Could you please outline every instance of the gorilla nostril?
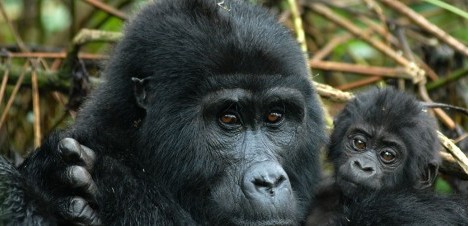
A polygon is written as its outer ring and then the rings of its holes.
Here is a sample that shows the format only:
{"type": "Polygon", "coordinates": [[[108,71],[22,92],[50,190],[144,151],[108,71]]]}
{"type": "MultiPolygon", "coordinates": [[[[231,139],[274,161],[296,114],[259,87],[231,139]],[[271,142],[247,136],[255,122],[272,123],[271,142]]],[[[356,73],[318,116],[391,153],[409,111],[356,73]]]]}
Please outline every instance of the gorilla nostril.
{"type": "Polygon", "coordinates": [[[262,178],[256,178],[251,182],[257,187],[271,188],[269,189],[275,188],[281,186],[281,185],[286,179],[284,175],[277,175],[279,176],[273,175],[268,175],[266,176],[264,175],[260,177],[262,178]]]}
{"type": "Polygon", "coordinates": [[[265,197],[289,197],[291,192],[291,186],[288,178],[286,173],[282,167],[278,164],[270,162],[263,162],[254,165],[247,170],[244,176],[244,181],[242,186],[245,194],[250,198],[257,200],[266,200],[265,197]]]}
{"type": "Polygon", "coordinates": [[[374,168],[370,166],[366,166],[362,164],[362,163],[358,161],[354,161],[354,166],[355,166],[359,169],[365,172],[372,173],[374,170],[374,168]]]}

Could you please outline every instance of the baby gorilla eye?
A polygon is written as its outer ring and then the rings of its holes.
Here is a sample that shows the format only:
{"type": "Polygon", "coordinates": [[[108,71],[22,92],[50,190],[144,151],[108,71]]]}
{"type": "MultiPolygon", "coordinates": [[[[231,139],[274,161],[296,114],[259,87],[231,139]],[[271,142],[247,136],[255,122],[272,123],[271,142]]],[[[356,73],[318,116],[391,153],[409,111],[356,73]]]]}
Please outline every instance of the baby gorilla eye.
{"type": "Polygon", "coordinates": [[[380,156],[383,162],[386,163],[391,163],[395,161],[396,157],[396,155],[390,151],[386,150],[380,153],[380,156]]]}
{"type": "Polygon", "coordinates": [[[366,149],[366,142],[359,138],[354,138],[353,141],[353,146],[356,150],[363,151],[366,149]]]}
{"type": "Polygon", "coordinates": [[[280,122],[283,118],[283,114],[278,112],[271,112],[267,115],[266,119],[268,123],[276,123],[280,122]]]}
{"type": "Polygon", "coordinates": [[[221,123],[231,125],[238,124],[239,119],[238,118],[235,114],[227,113],[225,113],[221,115],[219,119],[221,123]]]}

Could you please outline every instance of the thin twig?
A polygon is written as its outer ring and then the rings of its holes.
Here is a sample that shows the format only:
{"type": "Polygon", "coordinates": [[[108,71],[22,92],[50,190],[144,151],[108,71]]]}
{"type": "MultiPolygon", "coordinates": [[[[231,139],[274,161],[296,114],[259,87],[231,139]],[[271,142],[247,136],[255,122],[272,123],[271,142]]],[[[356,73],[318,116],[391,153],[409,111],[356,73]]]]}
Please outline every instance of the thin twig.
{"type": "Polygon", "coordinates": [[[446,149],[455,159],[460,166],[464,171],[467,175],[468,173],[468,159],[466,155],[448,138],[444,135],[441,132],[437,131],[438,136],[441,143],[446,149]]]}
{"type": "Polygon", "coordinates": [[[424,76],[425,72],[421,69],[413,62],[409,61],[391,48],[380,41],[365,34],[362,29],[353,24],[343,17],[336,14],[326,6],[320,3],[312,3],[308,6],[313,10],[331,21],[344,28],[357,37],[363,40],[368,43],[381,52],[388,56],[394,60],[399,64],[405,67],[407,73],[411,75],[413,83],[418,83],[424,76]]]}
{"type": "Polygon", "coordinates": [[[28,49],[27,46],[26,46],[16,30],[13,26],[4,7],[3,0],[0,0],[0,12],[5,20],[10,30],[10,31],[14,38],[17,44],[21,51],[25,52],[29,50],[28,49]]]}
{"type": "Polygon", "coordinates": [[[345,42],[346,42],[352,38],[352,36],[348,34],[340,36],[334,38],[328,42],[327,43],[325,46],[315,53],[314,54],[312,58],[311,57],[310,62],[322,60],[323,59],[330,54],[330,52],[334,50],[337,46],[345,42]]]}
{"type": "Polygon", "coordinates": [[[32,63],[33,67],[31,79],[32,87],[33,110],[34,114],[34,125],[33,123],[34,129],[34,144],[35,148],[39,147],[41,143],[41,131],[40,120],[41,122],[40,115],[40,110],[39,93],[38,84],[37,73],[37,69],[38,63],[35,59],[32,63]]]}
{"type": "Polygon", "coordinates": [[[313,69],[317,69],[331,71],[337,71],[341,72],[354,73],[363,75],[384,77],[395,78],[403,78],[408,79],[412,77],[406,74],[406,70],[403,68],[393,68],[372,66],[344,63],[339,62],[325,61],[310,61],[309,64],[313,69]]]}
{"type": "MultiPolygon", "coordinates": [[[[66,58],[66,52],[55,52],[57,53],[51,52],[20,52],[18,53],[9,53],[9,56],[13,58],[58,58],[56,59],[62,58],[60,59],[66,58]]],[[[109,57],[106,55],[98,54],[82,53],[81,53],[77,56],[81,59],[92,60],[99,60],[106,59],[109,57]]]]}
{"type": "Polygon", "coordinates": [[[443,86],[447,84],[448,83],[453,82],[464,77],[468,75],[468,68],[464,68],[454,72],[447,76],[433,82],[427,84],[426,86],[428,90],[432,90],[443,86]]]}
{"type": "Polygon", "coordinates": [[[399,1],[391,0],[381,0],[381,2],[392,8],[402,14],[408,18],[416,24],[430,33],[446,44],[468,57],[468,47],[441,29],[430,22],[425,18],[408,7],[399,1]]]}
{"type": "Polygon", "coordinates": [[[89,42],[115,42],[121,39],[123,33],[119,32],[114,32],[98,30],[86,29],[81,29],[79,33],[73,38],[73,44],[76,45],[82,45],[89,42]]]}
{"type": "Polygon", "coordinates": [[[464,180],[468,180],[468,174],[464,172],[464,171],[460,166],[453,156],[451,154],[441,150],[440,154],[442,161],[442,163],[439,169],[442,173],[455,176],[459,178],[464,180]]]}
{"type": "Polygon", "coordinates": [[[127,20],[128,19],[125,13],[117,9],[102,2],[94,0],[82,0],[93,6],[99,9],[108,13],[108,14],[113,15],[123,20],[127,20]]]}
{"type": "Polygon", "coordinates": [[[297,36],[297,40],[300,45],[303,52],[303,53],[307,53],[307,46],[305,40],[305,33],[303,29],[303,25],[298,8],[297,4],[295,0],[288,0],[288,3],[291,9],[291,11],[294,27],[297,36]]]}
{"type": "Polygon", "coordinates": [[[382,78],[378,76],[374,76],[376,77],[372,77],[364,79],[359,80],[355,82],[351,82],[338,86],[337,88],[344,91],[361,87],[366,86],[372,84],[381,80],[382,78]]]}
{"type": "Polygon", "coordinates": [[[19,89],[26,73],[26,67],[28,66],[29,62],[28,60],[24,65],[23,68],[22,72],[17,81],[9,99],[3,111],[3,113],[0,118],[0,129],[1,129],[8,115],[9,110],[11,107],[13,103],[19,89]]]}
{"type": "Polygon", "coordinates": [[[312,82],[316,89],[318,91],[317,92],[321,97],[329,99],[336,102],[346,102],[350,100],[354,97],[354,94],[353,94],[349,92],[344,92],[333,87],[328,85],[316,82],[312,82]]]}
{"type": "Polygon", "coordinates": [[[9,70],[10,69],[6,68],[3,74],[2,82],[0,88],[0,106],[2,105],[3,99],[5,95],[6,88],[9,76],[9,70]]]}

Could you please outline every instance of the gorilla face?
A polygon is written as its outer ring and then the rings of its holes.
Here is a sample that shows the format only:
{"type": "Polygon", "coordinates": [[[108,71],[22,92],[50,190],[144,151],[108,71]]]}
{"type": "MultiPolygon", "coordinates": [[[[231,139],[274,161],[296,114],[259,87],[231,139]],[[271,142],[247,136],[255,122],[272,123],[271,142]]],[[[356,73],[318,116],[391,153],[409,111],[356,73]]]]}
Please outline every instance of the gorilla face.
{"type": "MultiPolygon", "coordinates": [[[[301,176],[313,177],[317,172],[310,172],[308,176],[295,171],[302,161],[309,159],[313,164],[317,154],[311,147],[320,145],[312,143],[321,136],[314,138],[316,121],[316,106],[307,104],[313,102],[312,91],[306,79],[298,83],[297,78],[279,75],[258,75],[232,74],[234,75],[210,76],[203,80],[197,81],[197,90],[191,90],[192,95],[186,95],[185,88],[182,95],[175,95],[179,103],[187,104],[174,109],[177,104],[164,107],[159,94],[155,94],[154,83],[150,80],[141,80],[136,83],[137,96],[141,106],[147,110],[147,116],[142,123],[142,130],[149,137],[159,137],[155,140],[167,141],[155,146],[153,142],[146,142],[142,148],[166,156],[157,158],[164,162],[153,163],[157,172],[162,173],[170,187],[178,188],[177,197],[190,209],[194,200],[184,200],[187,196],[194,197],[199,207],[191,209],[193,216],[204,215],[210,223],[227,223],[238,225],[252,224],[261,225],[291,225],[298,224],[308,205],[299,201],[307,196],[302,193],[304,188],[314,189],[313,182],[301,181],[301,176]],[[171,146],[171,152],[159,151],[163,147],[171,146]],[[162,133],[158,128],[166,128],[171,133],[162,133]],[[173,169],[179,165],[182,169],[173,169]]],[[[172,93],[178,92],[175,88],[172,93]]],[[[319,167],[317,163],[313,168],[319,167]]]]}
{"type": "Polygon", "coordinates": [[[335,121],[335,128],[331,136],[331,142],[329,156],[333,162],[336,170],[336,179],[345,194],[351,197],[356,194],[362,193],[362,189],[378,190],[387,189],[410,188],[422,189],[430,186],[435,178],[438,166],[438,143],[434,121],[423,109],[421,104],[412,96],[390,89],[372,90],[358,96],[346,105],[345,109],[338,115],[335,121]]]}
{"type": "Polygon", "coordinates": [[[341,162],[337,174],[337,183],[350,194],[357,193],[363,188],[374,190],[378,190],[383,187],[388,188],[400,183],[402,178],[404,166],[408,152],[405,144],[398,135],[385,130],[385,128],[379,128],[362,122],[349,128],[342,142],[342,157],[337,161],[341,162]]]}

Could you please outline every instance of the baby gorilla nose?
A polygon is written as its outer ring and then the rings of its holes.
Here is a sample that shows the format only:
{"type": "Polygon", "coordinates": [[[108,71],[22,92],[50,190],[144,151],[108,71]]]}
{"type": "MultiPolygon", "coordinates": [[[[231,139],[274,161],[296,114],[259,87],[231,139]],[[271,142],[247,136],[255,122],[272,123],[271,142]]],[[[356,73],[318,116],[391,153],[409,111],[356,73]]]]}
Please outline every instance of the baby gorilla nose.
{"type": "Polygon", "coordinates": [[[373,165],[371,165],[365,162],[363,162],[356,160],[355,162],[354,160],[353,166],[358,169],[368,174],[369,174],[369,176],[373,175],[375,171],[373,165]]]}
{"type": "Polygon", "coordinates": [[[291,186],[287,175],[283,168],[277,163],[273,162],[261,162],[255,164],[248,168],[244,176],[242,184],[242,189],[247,198],[251,199],[252,201],[265,202],[288,200],[292,197],[291,186]]]}

